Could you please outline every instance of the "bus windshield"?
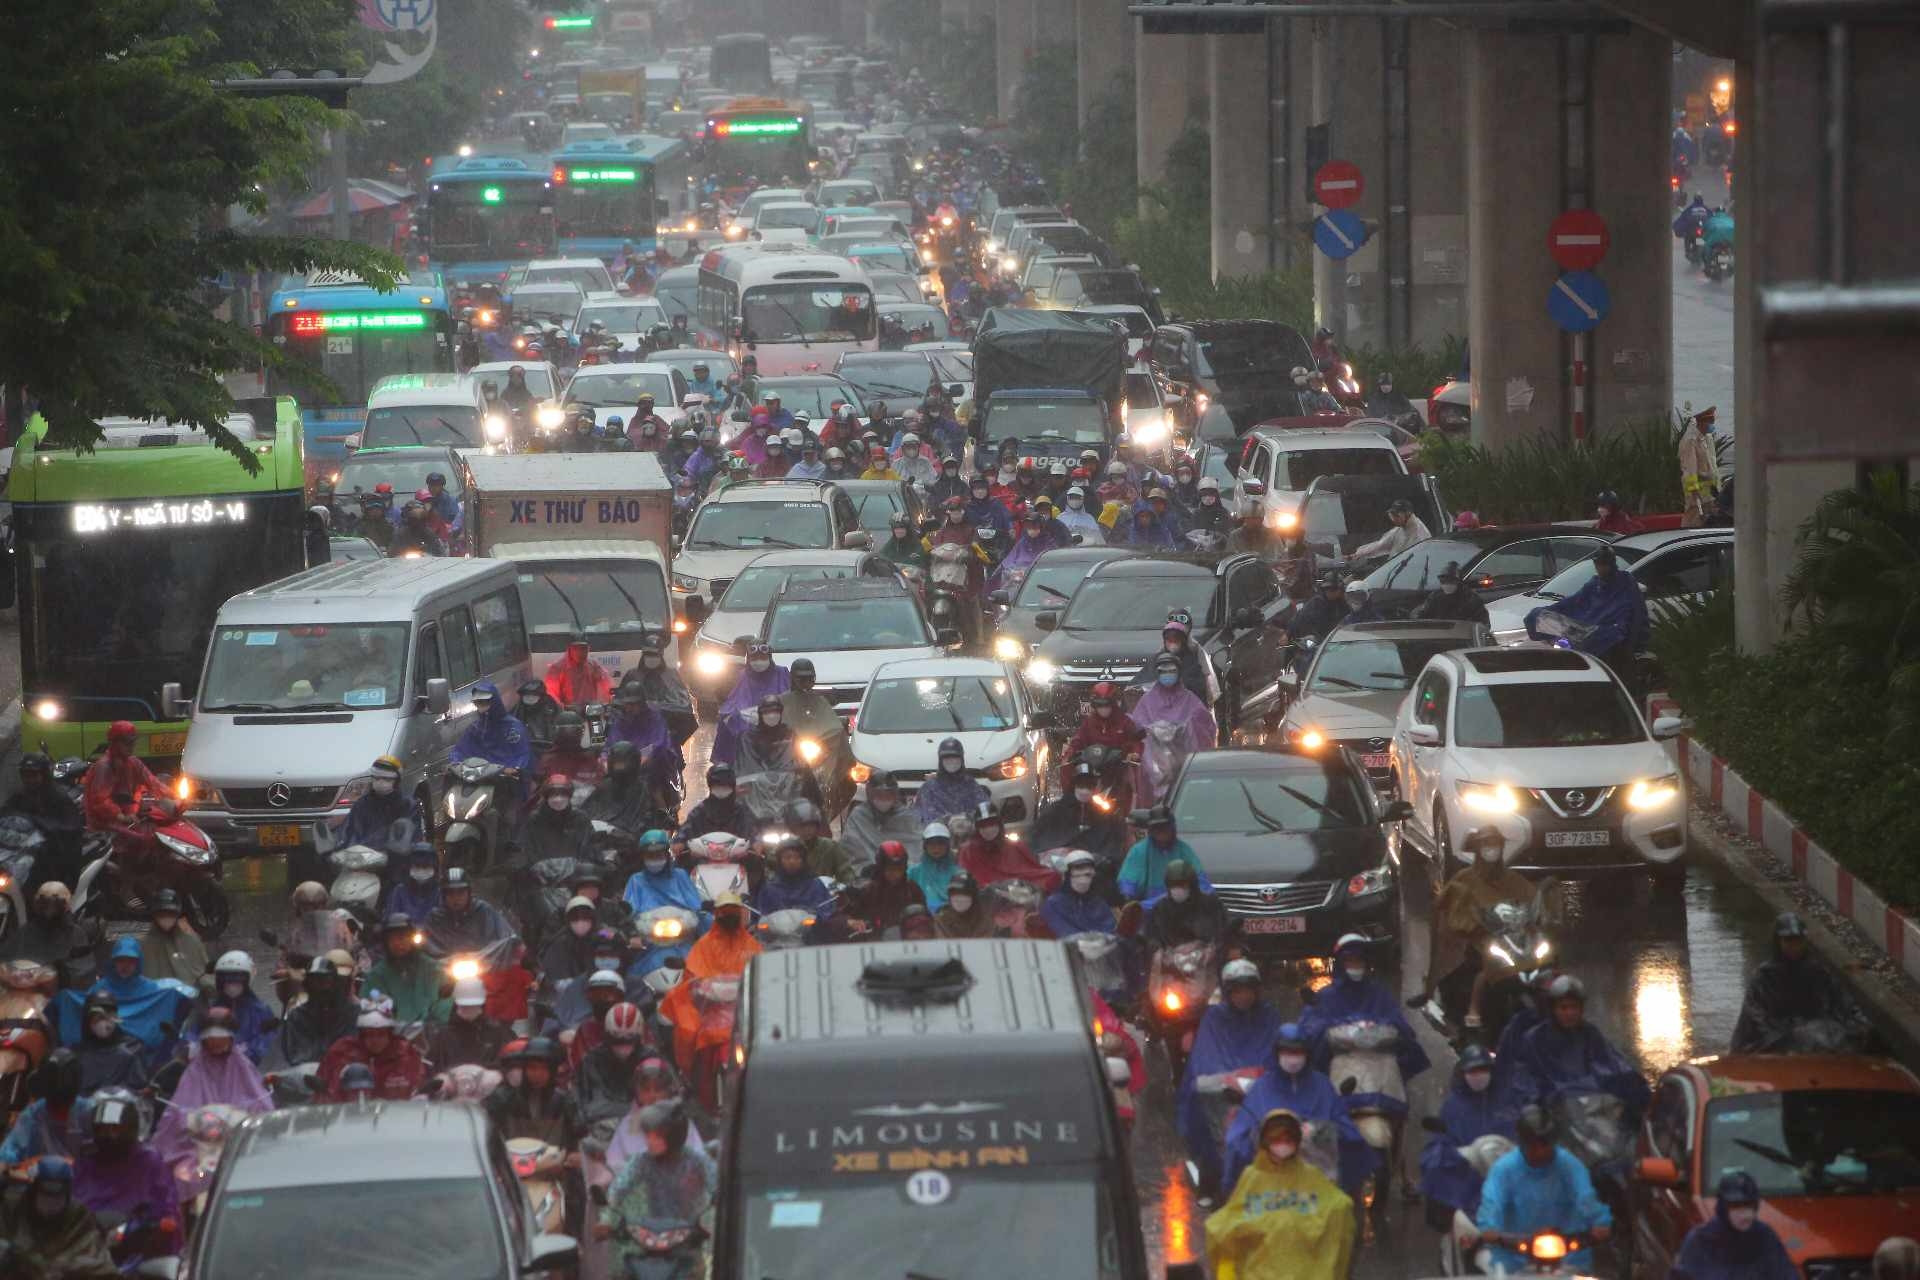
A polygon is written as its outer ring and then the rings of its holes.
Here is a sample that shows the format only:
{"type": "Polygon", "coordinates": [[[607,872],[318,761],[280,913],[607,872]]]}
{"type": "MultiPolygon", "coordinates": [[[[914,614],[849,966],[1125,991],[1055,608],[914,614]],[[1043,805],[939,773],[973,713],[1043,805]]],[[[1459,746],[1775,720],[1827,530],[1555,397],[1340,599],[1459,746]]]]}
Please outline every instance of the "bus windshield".
{"type": "Polygon", "coordinates": [[[810,156],[805,134],[803,130],[796,133],[768,135],[725,134],[710,137],[707,150],[708,168],[719,175],[723,181],[733,181],[752,174],[788,186],[788,180],[804,178],[810,156]]]}
{"type": "Polygon", "coordinates": [[[747,291],[741,307],[746,339],[757,342],[858,341],[872,340],[876,329],[871,290],[864,285],[794,283],[753,287],[747,291]]]}
{"type": "Polygon", "coordinates": [[[276,395],[292,395],[304,408],[325,405],[364,405],[374,384],[387,375],[453,371],[453,350],[445,333],[449,322],[444,312],[435,314],[430,328],[407,330],[363,330],[347,333],[288,334],[286,315],[270,318],[270,335],[298,362],[332,383],[332,389],[300,381],[279,370],[270,368],[268,391],[276,395]]]}
{"type": "Polygon", "coordinates": [[[554,217],[550,211],[552,197],[541,180],[448,183],[429,193],[430,256],[437,262],[510,261],[551,256],[555,244],[554,217]]]}

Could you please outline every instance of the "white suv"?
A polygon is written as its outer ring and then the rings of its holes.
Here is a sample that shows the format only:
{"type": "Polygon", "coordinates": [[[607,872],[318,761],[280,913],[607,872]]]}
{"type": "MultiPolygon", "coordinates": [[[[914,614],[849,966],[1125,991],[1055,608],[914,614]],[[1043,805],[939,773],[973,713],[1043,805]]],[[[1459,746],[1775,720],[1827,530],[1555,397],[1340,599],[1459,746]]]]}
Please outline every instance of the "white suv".
{"type": "Polygon", "coordinates": [[[1436,880],[1453,874],[1469,861],[1460,844],[1468,831],[1491,826],[1504,836],[1506,862],[1520,871],[1565,876],[1644,868],[1678,874],[1688,840],[1687,783],[1659,741],[1680,734],[1684,722],[1664,716],[1649,726],[1619,681],[1602,662],[1585,654],[1547,646],[1466,649],[1437,654],[1427,663],[1398,713],[1390,748],[1390,765],[1398,797],[1411,803],[1414,816],[1402,825],[1402,838],[1431,856],[1436,880]]]}
{"type": "Polygon", "coordinates": [[[1262,500],[1276,529],[1287,527],[1276,522],[1281,515],[1295,515],[1313,479],[1332,475],[1395,476],[1408,474],[1406,464],[1393,440],[1369,430],[1307,427],[1303,428],[1256,428],[1244,453],[1245,464],[1240,468],[1233,495],[1235,510],[1244,512],[1247,500],[1262,500]],[[1249,490],[1248,481],[1257,481],[1260,489],[1249,490]]]}

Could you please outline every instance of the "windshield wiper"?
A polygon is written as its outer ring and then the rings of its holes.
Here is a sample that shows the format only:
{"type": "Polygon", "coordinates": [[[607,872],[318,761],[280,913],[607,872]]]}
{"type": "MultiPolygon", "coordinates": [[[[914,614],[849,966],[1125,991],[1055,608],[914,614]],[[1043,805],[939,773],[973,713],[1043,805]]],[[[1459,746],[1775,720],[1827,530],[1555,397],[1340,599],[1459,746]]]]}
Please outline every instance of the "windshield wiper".
{"type": "Polygon", "coordinates": [[[226,704],[201,706],[200,710],[210,713],[251,712],[276,712],[284,709],[276,705],[259,702],[239,702],[226,704]]]}
{"type": "MultiPolygon", "coordinates": [[[[1789,1155],[1769,1146],[1744,1138],[1734,1138],[1735,1144],[1747,1149],[1777,1164],[1798,1171],[1803,1167],[1789,1155]]],[[[1806,1180],[1813,1181],[1812,1177],[1806,1180]]]]}
{"type": "Polygon", "coordinates": [[[1280,783],[1279,789],[1285,793],[1297,799],[1325,817],[1338,819],[1342,816],[1328,806],[1323,804],[1295,788],[1280,783]]]}
{"type": "Polygon", "coordinates": [[[690,548],[703,548],[732,550],[737,548],[713,539],[691,540],[684,545],[690,548]]]}
{"type": "Polygon", "coordinates": [[[1042,582],[1036,582],[1032,584],[1038,589],[1052,596],[1057,599],[1064,600],[1070,599],[1070,593],[1063,592],[1042,582]]]}
{"type": "Polygon", "coordinates": [[[746,535],[756,537],[761,545],[771,545],[789,549],[802,549],[802,544],[772,535],[746,535]]]}
{"type": "Polygon", "coordinates": [[[337,701],[317,701],[289,706],[272,708],[275,712],[294,713],[320,711],[353,710],[344,703],[337,701]]]}
{"type": "Polygon", "coordinates": [[[1364,687],[1356,683],[1343,678],[1322,673],[1315,678],[1315,684],[1323,683],[1335,685],[1349,690],[1364,691],[1364,687]]]}

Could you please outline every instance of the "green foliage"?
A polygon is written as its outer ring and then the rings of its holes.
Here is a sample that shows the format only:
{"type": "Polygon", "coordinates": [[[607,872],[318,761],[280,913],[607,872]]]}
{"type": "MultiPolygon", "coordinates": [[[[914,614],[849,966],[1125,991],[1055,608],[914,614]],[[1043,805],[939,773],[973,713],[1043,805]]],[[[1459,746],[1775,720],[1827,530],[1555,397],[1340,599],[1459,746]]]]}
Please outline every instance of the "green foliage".
{"type": "MultiPolygon", "coordinates": [[[[1633,420],[1592,434],[1585,445],[1577,448],[1548,433],[1491,450],[1459,438],[1429,431],[1422,439],[1423,469],[1436,477],[1442,496],[1452,510],[1473,510],[1484,522],[1505,524],[1591,518],[1596,493],[1609,488],[1618,492],[1630,513],[1669,513],[1682,509],[1675,428],[1666,418],[1633,420]]],[[[1425,393],[1409,383],[1408,395],[1425,393]]]]}
{"type": "Polygon", "coordinates": [[[1137,143],[1135,125],[1135,89],[1131,66],[1117,72],[1089,105],[1087,125],[1080,135],[1079,153],[1063,188],[1076,218],[1104,238],[1111,240],[1117,226],[1135,213],[1137,202],[1137,143]]]}
{"type": "Polygon", "coordinates": [[[257,75],[281,67],[302,71],[325,69],[356,73],[365,66],[353,39],[357,26],[358,0],[215,0],[211,6],[173,6],[168,31],[190,36],[203,27],[210,28],[217,43],[209,53],[209,61],[230,67],[230,76],[257,75]]]}
{"type": "MultiPolygon", "coordinates": [[[[286,363],[278,349],[210,312],[207,283],[230,271],[305,271],[318,265],[356,271],[374,283],[391,283],[395,260],[358,244],[236,235],[220,217],[229,205],[261,212],[266,187],[302,180],[312,160],[312,138],[330,116],[318,103],[292,98],[246,99],[221,91],[213,81],[234,71],[212,24],[220,10],[200,0],[9,0],[9,38],[0,61],[0,252],[0,382],[37,396],[54,444],[84,448],[99,438],[95,419],[109,415],[155,416],[194,424],[252,468],[258,460],[220,425],[233,406],[219,378],[232,368],[286,363]]],[[[282,65],[275,49],[261,49],[259,66],[282,65]]]]}
{"type": "Polygon", "coordinates": [[[352,170],[357,174],[378,176],[390,168],[406,169],[419,165],[423,158],[448,153],[475,120],[481,107],[481,94],[467,79],[452,73],[446,60],[436,55],[415,77],[393,83],[355,89],[350,102],[360,122],[351,139],[352,170]]]}
{"type": "Polygon", "coordinates": [[[1345,348],[1345,354],[1364,390],[1370,393],[1377,375],[1384,371],[1392,375],[1396,391],[1416,401],[1425,397],[1432,389],[1457,373],[1465,350],[1465,342],[1460,338],[1449,334],[1435,350],[1415,345],[1398,352],[1364,346],[1345,348]]]}
{"type": "Polygon", "coordinates": [[[1077,107],[1077,55],[1073,45],[1055,43],[1036,46],[1029,58],[1018,85],[1010,124],[1014,134],[1014,148],[1038,171],[1051,190],[1067,191],[1069,177],[1078,154],[1077,107]]]}
{"type": "MultiPolygon", "coordinates": [[[[992,17],[980,17],[965,22],[948,22],[940,32],[938,45],[922,54],[918,61],[924,75],[956,114],[966,120],[983,121],[997,116],[997,87],[993,71],[995,52],[995,29],[992,17]]],[[[906,0],[927,9],[937,8],[923,0],[906,0]]]]}

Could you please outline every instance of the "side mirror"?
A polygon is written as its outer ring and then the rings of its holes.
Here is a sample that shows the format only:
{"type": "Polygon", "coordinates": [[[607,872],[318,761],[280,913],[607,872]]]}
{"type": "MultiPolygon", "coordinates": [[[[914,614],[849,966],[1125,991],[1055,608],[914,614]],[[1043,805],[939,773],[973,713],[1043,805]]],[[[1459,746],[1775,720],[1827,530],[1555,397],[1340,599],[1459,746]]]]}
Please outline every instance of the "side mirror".
{"type": "Polygon", "coordinates": [[[945,648],[956,648],[963,642],[959,630],[951,627],[942,627],[936,633],[936,643],[945,648]]]}
{"type": "Polygon", "coordinates": [[[1031,730],[1042,731],[1056,728],[1059,722],[1054,712],[1047,709],[1036,709],[1027,714],[1027,727],[1031,730]]]}
{"type": "Polygon", "coordinates": [[[988,593],[987,603],[1003,606],[1010,604],[1010,593],[1002,589],[988,593]]]}
{"type": "Polygon", "coordinates": [[[689,595],[682,606],[682,614],[690,629],[697,627],[709,616],[709,609],[705,599],[697,595],[689,595]]]}
{"type": "Polygon", "coordinates": [[[1441,733],[1437,726],[1425,724],[1415,724],[1409,727],[1409,737],[1412,743],[1417,746],[1438,747],[1441,743],[1441,733]]]}
{"type": "Polygon", "coordinates": [[[677,553],[682,549],[682,539],[680,534],[670,534],[669,542],[671,550],[677,553]]]}
{"type": "Polygon", "coordinates": [[[1690,726],[1688,721],[1679,717],[1669,716],[1661,716],[1654,720],[1651,729],[1653,738],[1663,740],[1677,738],[1690,726]]]}
{"type": "Polygon", "coordinates": [[[1248,478],[1241,482],[1242,494],[1249,499],[1258,499],[1264,497],[1266,490],[1264,482],[1258,479],[1248,478]]]}
{"type": "Polygon", "coordinates": [[[542,1234],[534,1237],[529,1247],[528,1260],[523,1270],[527,1272],[545,1272],[570,1271],[577,1265],[579,1253],[578,1245],[573,1237],[556,1234],[542,1234]]]}
{"type": "Polygon", "coordinates": [[[1413,807],[1410,802],[1403,800],[1394,800],[1385,806],[1381,818],[1382,823],[1400,822],[1412,819],[1415,815],[1413,807]]]}
{"type": "Polygon", "coordinates": [[[847,549],[863,549],[870,545],[871,541],[870,535],[865,530],[852,530],[842,536],[842,546],[847,549]]]}
{"type": "Polygon", "coordinates": [[[161,691],[161,708],[163,717],[168,720],[187,720],[192,714],[192,700],[183,697],[181,684],[177,682],[164,682],[161,691]]]}
{"type": "Polygon", "coordinates": [[[947,386],[946,391],[949,397],[957,400],[965,395],[965,388],[963,384],[959,383],[952,383],[947,386]]]}
{"type": "Polygon", "coordinates": [[[1652,1186],[1679,1188],[1685,1186],[1685,1178],[1672,1158],[1648,1157],[1637,1161],[1632,1174],[1636,1180],[1652,1186]]]}
{"type": "Polygon", "coordinates": [[[429,679],[427,683],[426,698],[428,711],[435,715],[444,715],[452,708],[451,689],[448,679],[436,677],[429,679]]]}
{"type": "Polygon", "coordinates": [[[1059,624],[1059,614],[1055,611],[1044,611],[1036,615],[1034,622],[1037,629],[1043,632],[1054,632],[1059,624]]]}

